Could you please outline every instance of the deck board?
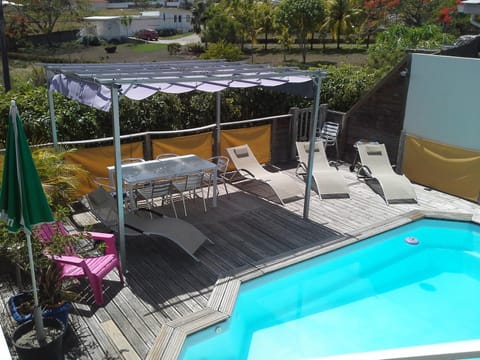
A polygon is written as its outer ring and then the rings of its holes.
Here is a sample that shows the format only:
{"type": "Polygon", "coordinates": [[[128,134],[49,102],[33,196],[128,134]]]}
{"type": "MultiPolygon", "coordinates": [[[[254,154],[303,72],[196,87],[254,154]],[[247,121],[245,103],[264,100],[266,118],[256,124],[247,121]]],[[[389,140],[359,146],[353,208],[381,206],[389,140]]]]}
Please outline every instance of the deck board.
{"type": "MultiPolygon", "coordinates": [[[[176,203],[179,216],[197,227],[215,243],[205,243],[196,253],[201,262],[194,260],[169,241],[158,237],[126,238],[127,261],[124,288],[120,287],[118,275],[114,272],[108,275],[104,285],[106,303],[104,307],[95,307],[89,286],[84,281],[82,295],[71,316],[71,332],[66,359],[123,359],[128,357],[122,349],[126,347],[125,340],[139,358],[145,358],[162,330],[167,334],[165,324],[173,320],[181,321],[184,317],[200,311],[206,307],[217,280],[236,269],[247,267],[262,260],[279,258],[288,251],[300,249],[299,254],[305,254],[309,248],[334,241],[345,235],[378,222],[385,221],[413,209],[426,209],[476,213],[480,214],[479,205],[440,192],[415,185],[419,203],[389,205],[365,183],[360,181],[343,166],[341,170],[345,177],[351,194],[349,199],[321,199],[315,192],[311,192],[310,220],[303,220],[303,199],[292,201],[282,207],[263,184],[255,183],[244,184],[239,187],[252,193],[246,193],[229,184],[229,196],[225,194],[222,186],[217,208],[212,208],[209,200],[207,213],[203,212],[201,200],[187,202],[188,217],[183,216],[182,203],[176,203]],[[267,194],[272,201],[267,201],[254,194],[267,194]],[[105,331],[106,328],[115,330],[114,336],[105,331]],[[118,339],[120,345],[114,345],[118,339]]],[[[9,296],[18,289],[5,275],[0,280],[0,303],[1,325],[7,335],[12,333],[14,325],[6,309],[6,302],[9,296]]],[[[93,216],[86,212],[76,214],[74,220],[81,225],[93,224],[95,229],[102,230],[101,224],[96,224],[93,216]]],[[[171,206],[157,209],[169,216],[173,216],[171,206]]],[[[294,173],[294,168],[287,171],[288,175],[302,182],[294,173]]]]}

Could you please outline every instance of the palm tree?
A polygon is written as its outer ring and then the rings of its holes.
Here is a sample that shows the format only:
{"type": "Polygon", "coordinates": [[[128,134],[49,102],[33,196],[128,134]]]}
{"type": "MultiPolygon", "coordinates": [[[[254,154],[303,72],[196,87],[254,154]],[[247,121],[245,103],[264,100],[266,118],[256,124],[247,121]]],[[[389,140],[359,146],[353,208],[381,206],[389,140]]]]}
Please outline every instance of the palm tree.
{"type": "Polygon", "coordinates": [[[265,44],[264,45],[264,49],[267,50],[268,38],[269,33],[273,30],[274,24],[274,9],[270,1],[264,0],[255,4],[258,10],[257,15],[259,18],[261,26],[261,30],[263,31],[264,35],[265,44]]]}
{"type": "Polygon", "coordinates": [[[361,9],[358,5],[357,0],[327,0],[326,4],[327,6],[327,12],[326,19],[323,25],[323,27],[331,31],[333,37],[337,42],[337,49],[340,49],[341,36],[353,32],[355,27],[354,24],[355,18],[361,13],[361,9]]]}

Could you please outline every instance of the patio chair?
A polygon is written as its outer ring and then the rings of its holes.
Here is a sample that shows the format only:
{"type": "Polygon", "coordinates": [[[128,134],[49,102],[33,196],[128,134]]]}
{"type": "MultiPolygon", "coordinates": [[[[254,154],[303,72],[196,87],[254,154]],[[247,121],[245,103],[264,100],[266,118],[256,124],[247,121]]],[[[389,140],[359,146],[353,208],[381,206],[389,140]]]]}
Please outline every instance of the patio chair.
{"type": "Polygon", "coordinates": [[[166,197],[172,206],[176,218],[177,216],[176,208],[172,198],[172,180],[159,180],[157,181],[152,181],[150,184],[139,187],[135,189],[137,195],[136,200],[141,199],[145,200],[149,209],[153,208],[155,204],[155,199],[161,198],[161,205],[163,206],[166,197]]]}
{"type": "MultiPolygon", "coordinates": [[[[115,245],[115,238],[114,234],[95,232],[84,232],[85,236],[89,237],[95,241],[104,241],[106,246],[104,255],[89,257],[80,257],[76,252],[74,248],[69,246],[65,250],[65,255],[54,255],[50,257],[58,264],[61,269],[61,278],[78,278],[85,277],[89,282],[93,292],[95,303],[98,305],[103,305],[103,295],[102,282],[103,278],[115,268],[118,270],[121,283],[123,286],[124,280],[119,257],[115,245]]],[[[66,236],[74,236],[80,233],[69,233],[65,228],[63,222],[56,222],[52,223],[46,223],[39,226],[35,229],[35,233],[48,248],[48,243],[58,234],[66,236]]]]}
{"type": "Polygon", "coordinates": [[[203,189],[203,180],[204,172],[198,173],[193,173],[177,179],[172,182],[173,186],[180,195],[183,204],[185,217],[187,214],[185,200],[186,192],[193,200],[197,197],[202,198],[203,203],[204,211],[207,212],[206,203],[204,194],[203,189]]]}
{"type": "Polygon", "coordinates": [[[358,171],[357,176],[369,179],[376,180],[380,185],[383,192],[384,198],[387,204],[399,202],[417,202],[416,193],[410,181],[406,176],[395,173],[391,164],[384,144],[358,144],[357,148],[361,163],[361,167],[358,171]]]}
{"type": "MultiPolygon", "coordinates": [[[[314,182],[319,196],[323,198],[338,197],[349,197],[349,191],[344,178],[340,173],[337,167],[331,167],[326,155],[324,144],[322,141],[315,142],[315,147],[313,163],[312,176],[314,182]]],[[[296,142],[298,157],[298,164],[296,172],[298,176],[299,169],[302,169],[305,173],[307,170],[310,146],[310,142],[296,142]]]]}
{"type": "Polygon", "coordinates": [[[122,160],[121,158],[121,163],[124,164],[135,163],[140,162],[144,162],[146,161],[142,158],[123,158],[122,160]]]}
{"type": "Polygon", "coordinates": [[[174,153],[162,153],[158,154],[155,158],[157,160],[163,159],[166,158],[175,157],[179,156],[178,154],[174,153]]]}
{"type": "MultiPolygon", "coordinates": [[[[229,158],[226,156],[215,156],[208,159],[207,160],[217,165],[216,170],[215,168],[217,178],[217,184],[223,184],[226,193],[228,196],[228,189],[226,185],[227,181],[226,174],[228,168],[229,162],[229,158]]],[[[215,174],[215,172],[212,170],[204,172],[204,182],[207,186],[207,198],[209,198],[210,187],[212,186],[213,182],[213,177],[215,174]]]]}
{"type": "MultiPolygon", "coordinates": [[[[149,236],[156,235],[170,240],[180,247],[189,255],[197,261],[200,261],[194,254],[201,245],[206,241],[214,243],[195,227],[189,223],[183,220],[164,216],[155,211],[148,209],[141,208],[134,212],[125,212],[125,236],[149,236]],[[149,217],[139,216],[139,211],[147,211],[150,215],[149,217]]],[[[91,211],[102,223],[113,231],[118,233],[118,218],[117,205],[115,199],[107,192],[102,188],[98,188],[85,196],[91,211]]]]}
{"type": "Polygon", "coordinates": [[[340,126],[338,123],[326,121],[323,125],[318,137],[318,139],[323,141],[326,148],[331,146],[335,146],[336,152],[336,159],[339,160],[339,152],[338,137],[340,130],[340,126]]]}
{"type": "Polygon", "coordinates": [[[284,200],[301,197],[303,197],[302,191],[296,181],[288,176],[280,172],[270,172],[264,169],[255,156],[247,144],[241,146],[226,148],[226,150],[229,156],[236,168],[238,173],[245,175],[251,178],[262,182],[270,187],[278,198],[283,206],[284,204],[284,200]]]}

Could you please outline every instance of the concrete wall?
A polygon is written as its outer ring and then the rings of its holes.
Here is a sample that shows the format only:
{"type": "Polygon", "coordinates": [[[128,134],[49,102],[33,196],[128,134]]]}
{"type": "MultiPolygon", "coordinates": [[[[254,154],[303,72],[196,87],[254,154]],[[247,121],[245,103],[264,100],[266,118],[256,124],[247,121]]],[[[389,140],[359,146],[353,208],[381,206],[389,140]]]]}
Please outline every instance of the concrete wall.
{"type": "Polygon", "coordinates": [[[472,150],[480,150],[479,94],[480,90],[480,59],[420,54],[412,54],[412,61],[410,82],[406,106],[404,129],[406,133],[415,135],[433,141],[472,150]]]}
{"type": "Polygon", "coordinates": [[[372,140],[384,143],[392,163],[396,163],[401,131],[403,127],[403,119],[408,87],[408,70],[406,74],[404,69],[408,69],[408,59],[406,58],[388,74],[365,96],[345,114],[344,125],[341,135],[341,142],[342,158],[347,161],[351,162],[354,158],[355,150],[353,146],[356,141],[362,139],[372,140]]]}

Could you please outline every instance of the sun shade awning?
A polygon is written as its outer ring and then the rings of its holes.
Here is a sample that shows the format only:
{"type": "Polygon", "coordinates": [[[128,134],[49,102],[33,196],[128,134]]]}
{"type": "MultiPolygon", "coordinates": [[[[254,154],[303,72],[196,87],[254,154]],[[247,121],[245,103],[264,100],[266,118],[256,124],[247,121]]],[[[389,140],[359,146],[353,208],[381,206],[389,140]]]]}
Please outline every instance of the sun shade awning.
{"type": "Polygon", "coordinates": [[[191,61],[140,63],[95,64],[46,64],[45,67],[50,90],[59,92],[67,97],[101,110],[108,111],[111,106],[111,87],[119,88],[119,94],[134,100],[142,100],[158,92],[177,94],[189,92],[195,90],[205,92],[218,92],[228,88],[269,87],[306,96],[313,97],[313,84],[311,72],[288,67],[278,68],[267,65],[247,64],[243,62],[228,62],[221,60],[199,60],[191,61]]]}

